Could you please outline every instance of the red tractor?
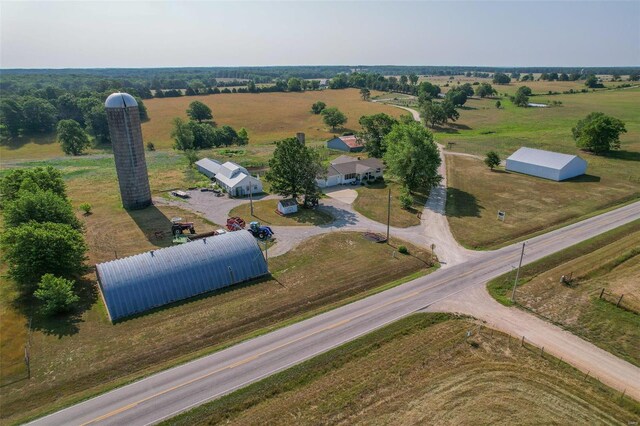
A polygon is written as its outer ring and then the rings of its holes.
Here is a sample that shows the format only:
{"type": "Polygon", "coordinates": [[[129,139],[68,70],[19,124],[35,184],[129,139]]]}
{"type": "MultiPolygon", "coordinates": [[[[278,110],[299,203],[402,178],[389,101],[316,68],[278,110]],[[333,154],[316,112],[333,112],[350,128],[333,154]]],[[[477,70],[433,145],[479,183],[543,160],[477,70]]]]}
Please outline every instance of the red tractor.
{"type": "Polygon", "coordinates": [[[190,234],[197,234],[193,222],[183,222],[181,218],[172,218],[172,226],[171,231],[174,236],[181,235],[188,230],[190,234]]]}

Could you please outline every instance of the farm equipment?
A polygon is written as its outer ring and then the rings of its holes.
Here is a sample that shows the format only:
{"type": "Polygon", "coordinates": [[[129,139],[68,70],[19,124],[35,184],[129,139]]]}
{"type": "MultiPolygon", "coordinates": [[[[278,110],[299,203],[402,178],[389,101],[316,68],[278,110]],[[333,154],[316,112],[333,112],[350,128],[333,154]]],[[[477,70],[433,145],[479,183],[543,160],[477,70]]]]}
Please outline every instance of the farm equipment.
{"type": "MultiPolygon", "coordinates": [[[[261,226],[259,222],[254,221],[249,224],[249,228],[247,230],[256,238],[263,240],[270,239],[274,235],[273,231],[270,227],[266,226],[261,226]]],[[[231,217],[227,219],[226,227],[230,231],[235,231],[245,229],[246,223],[242,218],[238,217],[231,217]]]]}
{"type": "Polygon", "coordinates": [[[261,226],[259,222],[254,221],[250,223],[250,226],[248,230],[255,238],[262,240],[270,239],[274,234],[271,228],[267,226],[261,226]]]}
{"type": "Polygon", "coordinates": [[[193,222],[183,222],[181,218],[174,218],[170,221],[172,221],[172,226],[171,231],[174,236],[182,235],[186,231],[188,230],[190,234],[196,234],[195,228],[193,222]]]}

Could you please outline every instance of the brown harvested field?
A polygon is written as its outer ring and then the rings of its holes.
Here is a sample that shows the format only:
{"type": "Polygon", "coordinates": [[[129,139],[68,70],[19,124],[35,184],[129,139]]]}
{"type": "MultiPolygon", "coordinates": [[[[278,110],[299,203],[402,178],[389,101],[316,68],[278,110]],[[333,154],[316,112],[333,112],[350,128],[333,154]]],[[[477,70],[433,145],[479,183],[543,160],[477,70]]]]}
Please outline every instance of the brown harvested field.
{"type": "Polygon", "coordinates": [[[176,117],[186,118],[186,110],[190,102],[197,100],[206,104],[212,109],[214,118],[218,125],[230,125],[237,129],[244,127],[249,131],[250,145],[268,143],[288,137],[295,136],[295,132],[305,132],[308,141],[324,141],[341,132],[332,132],[324,125],[321,115],[315,115],[310,112],[311,105],[317,101],[323,101],[330,107],[338,107],[348,118],[345,128],[352,130],[360,130],[358,121],[361,116],[384,112],[397,118],[403,112],[391,106],[362,101],[357,89],[346,89],[344,90],[327,90],[296,93],[226,94],[174,98],[152,99],[145,101],[150,120],[142,124],[144,141],[152,141],[160,149],[170,148],[172,144],[170,135],[172,127],[172,119],[176,117]]]}
{"type": "Polygon", "coordinates": [[[480,330],[474,321],[442,314],[422,314],[416,314],[269,378],[165,422],[172,425],[231,424],[243,425],[282,424],[314,425],[319,424],[427,424],[431,425],[492,424],[626,424],[639,418],[640,405],[591,379],[584,381],[584,374],[548,355],[541,356],[538,348],[524,347],[504,334],[484,328],[480,330]],[[464,339],[469,329],[473,336],[464,339]]]}
{"type": "MultiPolygon", "coordinates": [[[[364,295],[396,280],[430,271],[428,252],[408,244],[411,255],[392,256],[395,247],[367,241],[361,233],[334,233],[313,238],[301,245],[297,250],[270,260],[270,269],[275,278],[232,287],[226,290],[185,301],[113,325],[108,321],[103,304],[94,293],[92,303],[82,315],[52,324],[42,321],[34,321],[35,329],[32,338],[32,379],[28,382],[24,380],[0,388],[2,403],[0,423],[11,423],[59,407],[108,388],[211,351],[220,345],[227,344],[319,310],[328,308],[364,295]]],[[[10,338],[3,333],[2,340],[10,338]]]]}
{"type": "MultiPolygon", "coordinates": [[[[607,243],[597,245],[591,244],[588,249],[581,250],[582,254],[573,258],[558,262],[551,267],[532,275],[525,269],[522,284],[518,289],[516,299],[518,304],[588,340],[608,351],[640,367],[640,267],[640,221],[603,235],[601,240],[607,243]],[[563,284],[559,281],[563,275],[572,279],[568,284],[563,284]],[[604,288],[603,299],[599,298],[604,288]]],[[[496,280],[490,287],[494,287],[503,280],[507,281],[504,289],[509,294],[513,276],[496,280]]],[[[554,254],[547,262],[553,262],[554,254]]]]}

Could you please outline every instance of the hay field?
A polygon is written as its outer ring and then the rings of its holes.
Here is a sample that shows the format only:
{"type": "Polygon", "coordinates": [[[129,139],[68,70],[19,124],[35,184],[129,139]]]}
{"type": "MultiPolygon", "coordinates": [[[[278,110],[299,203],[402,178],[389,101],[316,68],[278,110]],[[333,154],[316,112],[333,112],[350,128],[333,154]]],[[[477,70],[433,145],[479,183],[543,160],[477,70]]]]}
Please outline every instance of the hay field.
{"type": "Polygon", "coordinates": [[[361,101],[358,89],[346,89],[344,90],[329,90],[294,93],[228,94],[172,98],[152,99],[145,101],[150,120],[142,124],[143,140],[155,142],[157,148],[166,149],[171,147],[172,143],[170,135],[172,127],[172,118],[177,117],[186,118],[186,110],[190,102],[197,100],[207,104],[213,111],[214,120],[219,125],[230,125],[237,129],[244,126],[249,132],[250,144],[266,144],[283,138],[295,136],[295,132],[304,132],[308,141],[324,141],[335,135],[324,124],[320,115],[315,115],[310,112],[311,105],[317,101],[324,101],[328,107],[336,106],[349,118],[344,128],[352,130],[359,130],[358,120],[361,116],[383,112],[398,117],[403,112],[390,106],[361,101]]]}
{"type": "Polygon", "coordinates": [[[518,342],[501,333],[478,327],[474,321],[447,315],[419,313],[411,316],[276,375],[167,421],[163,425],[232,424],[236,425],[283,424],[311,425],[324,424],[426,424],[431,425],[494,424],[626,424],[638,418],[640,405],[592,380],[584,381],[584,374],[548,355],[541,357],[539,350],[527,346],[522,348],[518,342]],[[470,329],[473,336],[464,339],[470,329]]]}
{"type": "MultiPolygon", "coordinates": [[[[382,286],[398,284],[400,279],[422,275],[432,270],[429,263],[432,254],[409,244],[392,240],[392,246],[367,241],[361,233],[333,233],[311,239],[294,251],[270,260],[270,270],[276,279],[263,279],[177,303],[112,325],[108,321],[104,306],[97,295],[93,295],[92,303],[85,312],[67,322],[60,320],[51,323],[39,322],[32,336],[32,378],[29,382],[22,380],[0,389],[2,404],[0,423],[15,423],[37,414],[52,410],[109,388],[212,351],[220,347],[268,330],[374,292],[382,286]],[[391,256],[398,244],[405,244],[412,255],[391,256]],[[343,256],[346,250],[359,260],[343,256]]],[[[3,333],[2,341],[13,338],[3,333]]]]}

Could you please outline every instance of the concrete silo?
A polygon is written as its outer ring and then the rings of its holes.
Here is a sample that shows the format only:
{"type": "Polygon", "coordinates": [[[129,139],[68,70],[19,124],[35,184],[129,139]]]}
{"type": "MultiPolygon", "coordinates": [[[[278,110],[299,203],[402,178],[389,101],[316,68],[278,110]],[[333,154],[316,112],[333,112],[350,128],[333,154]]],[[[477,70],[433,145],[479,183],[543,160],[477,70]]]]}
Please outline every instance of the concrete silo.
{"type": "Polygon", "coordinates": [[[123,207],[128,210],[142,209],[152,204],[144,150],[138,105],[132,96],[126,93],[113,93],[107,99],[105,104],[113,151],[123,207]]]}

